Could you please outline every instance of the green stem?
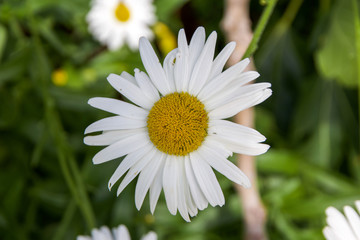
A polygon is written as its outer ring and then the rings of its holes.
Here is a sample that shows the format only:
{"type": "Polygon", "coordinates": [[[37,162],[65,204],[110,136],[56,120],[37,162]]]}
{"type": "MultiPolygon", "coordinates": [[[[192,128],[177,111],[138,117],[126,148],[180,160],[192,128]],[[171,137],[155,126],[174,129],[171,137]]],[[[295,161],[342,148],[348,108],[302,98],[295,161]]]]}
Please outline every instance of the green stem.
{"type": "Polygon", "coordinates": [[[45,108],[45,117],[48,128],[54,140],[60,166],[66,182],[74,199],[83,215],[89,229],[90,230],[95,228],[95,218],[80,172],[75,161],[73,154],[70,149],[67,140],[66,134],[64,130],[53,99],[49,93],[48,80],[50,77],[50,67],[48,64],[48,60],[43,48],[41,42],[36,26],[35,16],[29,15],[32,36],[35,48],[36,63],[39,64],[36,79],[37,77],[41,91],[45,108]]]}
{"type": "Polygon", "coordinates": [[[48,140],[48,134],[42,126],[41,131],[41,136],[35,147],[34,151],[33,151],[30,164],[35,167],[36,166],[38,165],[41,158],[42,153],[47,140],[48,140]]]}
{"type": "Polygon", "coordinates": [[[278,0],[270,0],[267,5],[265,9],[262,14],[257,26],[256,27],[252,40],[249,45],[244,55],[243,54],[243,59],[246,58],[250,57],[256,50],[258,47],[258,43],[267,24],[271,15],[278,0]]]}
{"type": "MultiPolygon", "coordinates": [[[[357,69],[358,87],[358,108],[360,108],[360,26],[359,11],[358,7],[357,0],[353,0],[352,2],[353,4],[354,14],[355,40],[356,53],[357,65],[357,69]]],[[[359,115],[359,137],[360,135],[360,109],[358,113],[359,115]]]]}
{"type": "Polygon", "coordinates": [[[70,169],[72,170],[75,181],[77,186],[80,190],[79,193],[82,200],[82,207],[84,208],[84,212],[86,215],[88,221],[88,225],[91,229],[95,228],[95,216],[92,210],[92,208],[86,192],[86,190],[82,177],[82,175],[76,162],[76,161],[72,154],[68,159],[69,161],[70,169]]]}
{"type": "Polygon", "coordinates": [[[60,119],[54,107],[53,100],[45,92],[46,98],[46,107],[47,122],[54,139],[55,143],[57,147],[57,152],[60,165],[67,184],[73,196],[75,201],[82,212],[90,230],[95,228],[95,219],[94,214],[92,209],[82,180],[81,175],[74,158],[67,144],[66,140],[65,133],[61,125],[60,119]]]}

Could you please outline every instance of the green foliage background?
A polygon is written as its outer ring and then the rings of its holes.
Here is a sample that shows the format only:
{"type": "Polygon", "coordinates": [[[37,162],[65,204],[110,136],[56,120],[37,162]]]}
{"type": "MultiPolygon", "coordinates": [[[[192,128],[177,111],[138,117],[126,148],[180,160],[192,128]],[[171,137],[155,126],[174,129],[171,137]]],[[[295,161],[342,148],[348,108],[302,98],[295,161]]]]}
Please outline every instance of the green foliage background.
{"type": "MultiPolygon", "coordinates": [[[[244,229],[240,204],[231,182],[218,174],[218,178],[225,194],[226,203],[224,207],[209,207],[187,224],[180,216],[171,216],[161,196],[154,216],[149,214],[148,199],[140,212],[136,210],[134,202],[134,183],[130,184],[117,199],[116,191],[108,192],[107,182],[120,160],[94,166],[91,157],[102,148],[84,146],[83,131],[89,124],[108,115],[87,105],[87,99],[96,96],[116,97],[116,93],[105,80],[109,73],[119,74],[125,70],[131,73],[135,67],[142,68],[140,56],[126,47],[111,53],[98,44],[88,32],[85,18],[90,6],[88,0],[26,0],[1,0],[0,5],[0,231],[1,239],[73,239],[80,234],[89,234],[91,227],[127,225],[134,240],[150,230],[156,231],[160,239],[241,239],[244,229]],[[67,86],[56,87],[51,81],[52,72],[60,68],[66,70],[69,76],[67,86]]],[[[272,83],[273,96],[256,108],[256,128],[268,138],[267,143],[272,146],[268,153],[258,157],[259,187],[268,216],[267,230],[270,239],[323,239],[321,231],[325,224],[325,207],[332,205],[339,208],[360,199],[359,112],[360,72],[360,28],[357,0],[321,0],[317,1],[279,0],[253,59],[261,76],[258,80],[272,83]]],[[[219,35],[218,50],[226,44],[219,24],[223,16],[224,2],[216,0],[155,0],[157,18],[168,25],[174,34],[183,26],[189,35],[199,25],[205,26],[208,34],[215,29],[219,35]]],[[[251,1],[251,17],[255,27],[264,7],[259,1],[251,1]]]]}

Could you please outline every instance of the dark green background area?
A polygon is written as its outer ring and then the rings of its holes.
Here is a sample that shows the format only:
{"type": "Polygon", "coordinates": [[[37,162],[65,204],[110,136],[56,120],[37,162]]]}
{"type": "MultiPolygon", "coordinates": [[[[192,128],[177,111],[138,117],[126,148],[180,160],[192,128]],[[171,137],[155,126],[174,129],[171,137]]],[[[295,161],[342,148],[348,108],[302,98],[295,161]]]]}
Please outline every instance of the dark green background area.
{"type": "MultiPolygon", "coordinates": [[[[216,174],[224,192],[226,203],[223,207],[208,207],[188,224],[178,215],[173,217],[168,211],[162,193],[153,217],[150,213],[147,196],[141,211],[136,210],[134,200],[135,181],[116,198],[116,185],[111,193],[107,188],[107,182],[120,161],[119,159],[100,165],[93,165],[91,158],[102,148],[83,145],[83,131],[90,123],[110,115],[88,106],[87,100],[93,96],[120,97],[105,80],[109,73],[119,74],[125,70],[132,74],[134,68],[143,69],[139,53],[124,47],[114,52],[109,51],[94,40],[88,31],[85,19],[91,3],[85,0],[27,0],[1,0],[0,8],[0,239],[73,239],[80,234],[90,234],[89,222],[81,209],[93,208],[96,228],[105,225],[111,227],[126,224],[134,240],[152,229],[163,239],[241,239],[244,229],[242,210],[232,183],[222,175],[216,174]],[[56,86],[51,82],[51,73],[60,67],[69,73],[68,85],[62,87],[56,86]],[[80,188],[72,189],[68,186],[64,169],[70,169],[69,175],[80,188]]],[[[360,41],[356,34],[356,0],[285,1],[279,0],[254,56],[255,64],[260,75],[258,81],[272,83],[273,95],[265,102],[256,107],[256,129],[266,136],[271,148],[267,153],[257,158],[259,187],[268,217],[267,228],[269,239],[323,239],[321,231],[325,224],[325,208],[332,205],[340,209],[344,205],[351,205],[360,198],[359,107],[359,52],[356,48],[360,41]]],[[[213,29],[218,32],[217,54],[225,44],[225,38],[220,26],[225,2],[217,0],[155,0],[157,18],[170,27],[174,35],[184,26],[189,39],[198,25],[204,26],[208,36],[213,29]]],[[[251,17],[255,28],[264,8],[259,1],[251,1],[251,17]]],[[[157,38],[152,44],[157,47],[157,38]]]]}

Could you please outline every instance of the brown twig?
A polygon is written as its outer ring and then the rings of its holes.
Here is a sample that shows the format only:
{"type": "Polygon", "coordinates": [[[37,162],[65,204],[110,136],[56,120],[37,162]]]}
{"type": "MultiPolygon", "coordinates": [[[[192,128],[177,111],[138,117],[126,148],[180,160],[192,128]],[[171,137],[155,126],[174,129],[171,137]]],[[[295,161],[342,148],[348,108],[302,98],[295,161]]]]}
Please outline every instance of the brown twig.
{"type": "MultiPolygon", "coordinates": [[[[266,212],[260,198],[257,186],[257,175],[254,157],[242,155],[238,155],[238,166],[249,178],[252,184],[251,189],[246,189],[237,185],[236,186],[237,191],[241,200],[244,212],[244,218],[246,226],[245,239],[250,240],[263,240],[267,239],[265,230],[266,218],[266,212]]],[[[222,22],[222,27],[226,35],[227,41],[235,41],[237,44],[233,53],[228,62],[229,67],[230,66],[240,61],[248,46],[252,38],[251,21],[249,15],[249,0],[225,0],[225,11],[224,18],[222,22]]],[[[235,116],[235,121],[240,124],[250,127],[253,127],[254,123],[254,112],[253,108],[251,108],[241,112],[235,116]]],[[[252,60],[251,63],[246,70],[256,70],[252,60]]]]}

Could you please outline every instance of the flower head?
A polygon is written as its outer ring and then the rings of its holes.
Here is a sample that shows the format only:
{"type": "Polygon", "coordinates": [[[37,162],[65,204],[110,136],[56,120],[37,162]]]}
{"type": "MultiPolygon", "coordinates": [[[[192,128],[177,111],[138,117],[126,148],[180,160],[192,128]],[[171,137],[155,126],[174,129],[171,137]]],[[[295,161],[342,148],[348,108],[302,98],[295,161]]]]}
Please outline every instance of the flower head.
{"type": "MultiPolygon", "coordinates": [[[[116,228],[113,228],[111,233],[108,227],[104,226],[99,229],[93,229],[91,233],[91,236],[79,236],[78,235],[77,240],[131,240],[130,235],[128,230],[125,225],[121,225],[116,228]]],[[[157,235],[153,232],[149,232],[149,233],[142,237],[141,240],[157,240],[157,235]]]]}
{"type": "Polygon", "coordinates": [[[360,215],[359,217],[360,209],[360,201],[356,201],[355,204],[357,208],[358,214],[354,209],[349,206],[345,206],[344,209],[345,216],[333,207],[328,207],[326,210],[327,219],[326,220],[328,225],[323,230],[324,237],[328,240],[360,240],[360,215]]]}
{"type": "Polygon", "coordinates": [[[139,174],[135,194],[136,207],[140,209],[148,190],[150,198],[150,211],[154,212],[162,188],[169,211],[175,216],[177,210],[186,221],[190,221],[189,215],[194,216],[209,205],[223,205],[225,201],[221,188],[213,171],[215,169],[229,179],[245,187],[250,187],[250,181],[240,169],[227,159],[233,152],[250,155],[258,155],[267,151],[270,146],[260,143],[266,138],[255,130],[223,119],[231,117],[239,112],[262,102],[271,95],[270,83],[247,84],[260,75],[254,71],[243,72],[250,59],[243,60],[223,72],[223,67],[235,47],[235,43],[231,42],[213,60],[217,34],[213,32],[205,43],[205,30],[201,27],[196,30],[188,46],[184,30],[180,30],[178,40],[178,48],[168,53],[162,66],[147,38],[141,38],[139,50],[147,74],[136,69],[134,77],[124,71],[121,75],[109,74],[108,81],[113,87],[133,103],[107,98],[91,98],[88,103],[94,107],[117,115],[100,120],[87,127],[85,134],[102,131],[100,135],[85,137],[84,142],[89,145],[108,146],[95,155],[93,159],[95,165],[125,156],[109,181],[109,189],[127,172],[118,189],[118,196],[128,184],[139,174]]]}
{"type": "Polygon", "coordinates": [[[91,9],[86,18],[89,25],[89,29],[96,39],[105,45],[107,45],[110,50],[115,50],[121,47],[126,41],[130,48],[134,50],[138,48],[138,40],[142,35],[149,38],[153,36],[152,32],[148,26],[154,24],[156,18],[154,14],[154,7],[151,0],[139,0],[135,1],[131,0],[94,0],[92,3],[91,9]]]}
{"type": "Polygon", "coordinates": [[[65,86],[68,81],[68,74],[66,70],[62,69],[58,69],[53,72],[51,78],[52,76],[52,82],[57,86],[65,86]]]}

